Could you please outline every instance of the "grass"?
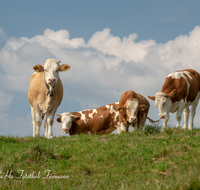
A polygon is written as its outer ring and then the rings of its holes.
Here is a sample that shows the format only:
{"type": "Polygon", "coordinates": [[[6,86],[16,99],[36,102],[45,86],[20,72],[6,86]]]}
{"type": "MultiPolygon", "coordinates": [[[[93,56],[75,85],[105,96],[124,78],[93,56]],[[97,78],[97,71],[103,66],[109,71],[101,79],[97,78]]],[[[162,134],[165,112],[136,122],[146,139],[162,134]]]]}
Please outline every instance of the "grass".
{"type": "Polygon", "coordinates": [[[54,137],[52,140],[41,137],[34,138],[30,137],[17,138],[13,137],[0,136],[0,189],[117,189],[121,190],[128,189],[172,189],[176,190],[180,189],[184,190],[191,189],[200,189],[200,159],[200,129],[195,129],[191,131],[178,128],[166,128],[162,133],[159,126],[146,126],[145,130],[129,133],[102,135],[104,136],[92,136],[84,135],[68,137],[54,137]]]}

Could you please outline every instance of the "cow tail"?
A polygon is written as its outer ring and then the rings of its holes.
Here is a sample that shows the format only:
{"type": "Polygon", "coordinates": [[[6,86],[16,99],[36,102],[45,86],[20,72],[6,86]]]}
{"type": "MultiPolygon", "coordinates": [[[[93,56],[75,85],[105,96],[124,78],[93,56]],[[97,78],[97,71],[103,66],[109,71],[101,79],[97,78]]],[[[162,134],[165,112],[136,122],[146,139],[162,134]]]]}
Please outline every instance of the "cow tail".
{"type": "Polygon", "coordinates": [[[155,121],[148,117],[146,118],[153,124],[159,122],[161,120],[157,120],[155,121]]]}

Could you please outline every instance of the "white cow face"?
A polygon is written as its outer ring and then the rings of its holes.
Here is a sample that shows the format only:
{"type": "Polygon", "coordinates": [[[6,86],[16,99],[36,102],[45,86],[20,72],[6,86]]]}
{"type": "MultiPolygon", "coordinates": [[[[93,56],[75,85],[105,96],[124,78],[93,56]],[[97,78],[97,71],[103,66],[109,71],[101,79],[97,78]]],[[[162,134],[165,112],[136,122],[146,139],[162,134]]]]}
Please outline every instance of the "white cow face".
{"type": "Polygon", "coordinates": [[[57,61],[53,59],[49,59],[45,61],[44,68],[44,75],[46,84],[51,85],[49,86],[54,86],[57,82],[59,74],[59,65],[60,61],[57,61]]]}
{"type": "Polygon", "coordinates": [[[47,85],[52,87],[53,86],[57,83],[59,75],[59,71],[63,71],[63,72],[71,68],[70,67],[70,66],[66,64],[61,65],[60,67],[59,63],[61,62],[54,59],[48,59],[44,62],[46,63],[42,66],[40,65],[36,65],[32,68],[37,72],[44,72],[44,75],[45,81],[47,85]]]}
{"type": "Polygon", "coordinates": [[[169,112],[171,111],[172,105],[172,100],[171,102],[170,98],[166,97],[166,95],[164,93],[160,92],[158,93],[156,93],[155,96],[155,104],[158,108],[159,112],[159,117],[162,119],[169,118],[169,112]]]}
{"type": "Polygon", "coordinates": [[[133,100],[127,100],[126,104],[123,106],[118,108],[119,112],[119,121],[121,124],[121,130],[124,131],[126,130],[125,125],[129,125],[135,122],[137,122],[137,117],[139,109],[140,111],[144,111],[147,107],[144,105],[139,105],[139,101],[136,99],[133,100]]]}
{"type": "Polygon", "coordinates": [[[65,133],[69,133],[69,131],[72,125],[72,122],[75,122],[79,120],[80,118],[80,117],[73,115],[67,112],[60,114],[56,114],[56,115],[61,117],[57,118],[57,122],[62,123],[62,131],[65,133]]]}
{"type": "Polygon", "coordinates": [[[154,95],[156,96],[147,96],[151,99],[155,101],[155,104],[158,108],[159,112],[159,116],[162,120],[163,119],[169,118],[169,112],[171,111],[172,107],[172,103],[171,99],[173,98],[176,93],[176,90],[175,89],[170,92],[171,93],[166,94],[162,92],[159,92],[154,95]]]}

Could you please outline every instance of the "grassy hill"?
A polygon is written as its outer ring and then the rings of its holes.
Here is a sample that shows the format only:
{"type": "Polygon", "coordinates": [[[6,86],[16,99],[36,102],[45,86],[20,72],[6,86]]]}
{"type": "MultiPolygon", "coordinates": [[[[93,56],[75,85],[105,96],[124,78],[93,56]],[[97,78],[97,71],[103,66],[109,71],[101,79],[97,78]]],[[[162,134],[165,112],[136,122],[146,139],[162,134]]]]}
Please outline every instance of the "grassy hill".
{"type": "Polygon", "coordinates": [[[82,189],[153,189],[200,189],[200,130],[198,129],[191,131],[174,128],[167,128],[163,133],[158,126],[146,126],[146,130],[129,133],[103,135],[105,136],[92,136],[84,135],[68,137],[55,137],[51,140],[40,137],[36,138],[28,137],[19,138],[0,136],[0,189],[82,189]]]}

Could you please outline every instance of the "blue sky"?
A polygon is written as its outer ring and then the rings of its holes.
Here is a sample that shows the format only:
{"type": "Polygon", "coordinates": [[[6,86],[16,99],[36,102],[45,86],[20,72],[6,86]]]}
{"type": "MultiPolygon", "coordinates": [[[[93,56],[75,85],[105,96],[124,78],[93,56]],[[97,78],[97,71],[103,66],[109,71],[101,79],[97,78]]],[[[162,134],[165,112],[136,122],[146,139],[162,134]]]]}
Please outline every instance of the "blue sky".
{"type": "Polygon", "coordinates": [[[54,0],[32,1],[20,1],[5,1],[1,4],[0,11],[0,20],[1,26],[9,37],[14,36],[18,38],[23,36],[26,37],[32,37],[38,34],[43,34],[44,30],[48,28],[55,30],[65,29],[69,31],[71,38],[78,37],[83,37],[86,41],[97,31],[99,31],[105,28],[111,28],[112,34],[122,38],[132,33],[137,33],[140,39],[146,40],[153,39],[158,43],[164,43],[175,38],[181,34],[186,34],[199,23],[199,15],[200,3],[198,0],[194,1],[180,0],[175,1],[171,0],[165,1],[153,0],[149,1],[145,0],[138,1],[132,0],[108,0],[95,1],[91,0],[64,0],[52,1],[54,0]]]}
{"type": "MultiPolygon", "coordinates": [[[[66,111],[76,111],[100,106],[118,101],[123,92],[131,89],[142,94],[147,98],[147,95],[153,95],[160,90],[166,76],[177,69],[193,68],[200,72],[199,59],[200,37],[200,2],[192,0],[162,1],[155,0],[145,1],[124,0],[96,1],[92,0],[72,1],[22,1],[5,1],[1,3],[0,10],[0,115],[0,135],[16,135],[21,136],[32,135],[30,108],[27,98],[27,94],[30,75],[34,72],[31,67],[36,64],[43,64],[46,59],[55,58],[71,66],[71,70],[60,74],[65,89],[62,104],[58,109],[59,113],[66,111]]],[[[151,107],[149,115],[152,119],[158,119],[158,110],[150,99],[151,107]]],[[[54,122],[53,135],[63,135],[60,125],[54,122]]],[[[197,115],[195,119],[195,125],[200,126],[199,111],[197,108],[197,115]]],[[[171,123],[175,124],[175,115],[171,115],[171,123]]],[[[43,124],[40,130],[43,134],[43,124]]]]}

